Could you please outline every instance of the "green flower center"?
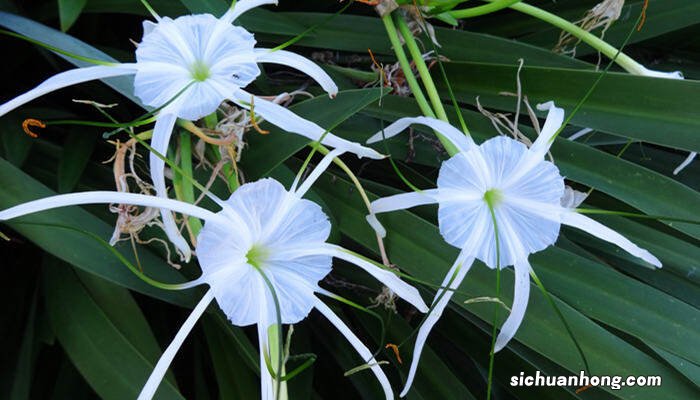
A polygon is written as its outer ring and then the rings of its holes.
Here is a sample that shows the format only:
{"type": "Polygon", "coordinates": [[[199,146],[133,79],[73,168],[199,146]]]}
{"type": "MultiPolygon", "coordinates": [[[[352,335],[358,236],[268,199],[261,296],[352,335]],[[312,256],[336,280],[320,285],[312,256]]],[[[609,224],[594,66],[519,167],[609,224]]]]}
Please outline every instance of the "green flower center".
{"type": "Polygon", "coordinates": [[[246,255],[247,262],[255,267],[259,269],[263,267],[269,255],[268,251],[264,248],[257,245],[253,245],[250,249],[246,255]]]}
{"type": "Polygon", "coordinates": [[[493,209],[495,208],[497,204],[501,202],[503,197],[502,192],[497,189],[491,188],[493,189],[490,189],[485,192],[483,197],[489,208],[493,209]]]}
{"type": "Polygon", "coordinates": [[[204,81],[210,77],[210,71],[208,66],[204,63],[200,61],[196,61],[191,67],[190,71],[191,71],[192,78],[196,81],[200,82],[204,81]]]}

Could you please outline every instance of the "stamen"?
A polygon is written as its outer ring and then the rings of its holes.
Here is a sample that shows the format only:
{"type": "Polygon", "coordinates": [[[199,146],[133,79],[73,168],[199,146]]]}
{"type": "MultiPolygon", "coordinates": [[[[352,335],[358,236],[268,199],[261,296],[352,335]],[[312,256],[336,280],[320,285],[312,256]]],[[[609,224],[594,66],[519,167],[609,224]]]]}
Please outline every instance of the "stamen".
{"type": "Polygon", "coordinates": [[[396,357],[399,364],[402,364],[402,360],[400,356],[400,352],[399,351],[398,346],[392,343],[387,343],[385,347],[386,348],[391,348],[394,353],[396,357]]]}
{"type": "Polygon", "coordinates": [[[641,14],[640,21],[637,27],[637,31],[640,32],[646,20],[646,13],[648,6],[648,0],[645,0],[642,9],[641,14]]]}
{"type": "Polygon", "coordinates": [[[266,135],[270,133],[270,131],[261,129],[257,123],[254,111],[254,96],[251,97],[250,112],[251,124],[256,131],[261,134],[266,135]]]}
{"type": "Polygon", "coordinates": [[[387,87],[391,86],[389,81],[386,75],[383,67],[379,64],[375,58],[373,53],[369,47],[367,50],[369,54],[373,64],[378,70],[380,72],[382,79],[384,82],[384,86],[387,87]]]}
{"type": "Polygon", "coordinates": [[[22,127],[25,133],[31,137],[34,138],[38,138],[39,136],[37,133],[33,132],[30,128],[34,127],[43,128],[41,129],[46,128],[46,124],[38,119],[28,118],[29,119],[25,119],[22,123],[22,127]]]}

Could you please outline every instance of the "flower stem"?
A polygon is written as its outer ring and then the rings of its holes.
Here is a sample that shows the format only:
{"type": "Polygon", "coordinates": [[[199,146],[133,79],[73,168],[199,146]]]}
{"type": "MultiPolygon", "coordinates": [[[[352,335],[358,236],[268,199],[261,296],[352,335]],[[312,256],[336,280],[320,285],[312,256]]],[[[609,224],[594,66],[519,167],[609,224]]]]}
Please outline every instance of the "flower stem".
{"type": "Polygon", "coordinates": [[[397,15],[395,19],[400,32],[412,57],[422,81],[432,105],[438,118],[446,122],[449,122],[438,92],[433,81],[428,68],[424,60],[421,52],[413,35],[404,19],[397,15]]]}
{"type": "Polygon", "coordinates": [[[406,79],[407,82],[423,114],[430,117],[435,117],[435,115],[423,93],[421,88],[413,73],[407,57],[404,51],[400,40],[398,36],[397,29],[390,14],[388,14],[381,18],[384,24],[390,41],[406,79]]]}
{"type": "MultiPolygon", "coordinates": [[[[563,30],[587,44],[611,59],[618,53],[618,49],[591,33],[569,21],[545,10],[539,8],[522,2],[517,2],[508,7],[512,9],[542,20],[563,30]]],[[[625,54],[621,52],[615,60],[618,65],[628,72],[637,75],[645,75],[647,70],[633,59],[625,54]]],[[[449,14],[459,19],[459,11],[452,11],[449,14]]],[[[496,2],[499,0],[484,0],[491,2],[496,2]]]]}
{"type": "MultiPolygon", "coordinates": [[[[490,400],[492,391],[495,356],[495,347],[497,336],[497,325],[499,312],[500,308],[498,304],[494,304],[494,311],[491,348],[489,355],[489,362],[487,382],[487,394],[486,399],[490,400]]],[[[491,216],[494,229],[496,256],[496,292],[495,297],[500,300],[500,242],[497,221],[493,203],[486,199],[491,216]]]]}
{"type": "Polygon", "coordinates": [[[465,9],[461,9],[450,13],[452,17],[461,19],[470,18],[487,14],[492,13],[511,6],[515,3],[522,1],[520,0],[489,0],[491,3],[469,8],[465,9]]]}
{"type": "MultiPolygon", "coordinates": [[[[421,88],[414,75],[399,38],[396,27],[390,14],[386,14],[382,19],[391,43],[408,84],[423,114],[429,117],[435,118],[436,116],[424,95],[421,88]]],[[[450,156],[456,155],[459,151],[450,141],[443,137],[440,133],[436,131],[436,135],[450,156]]]]}
{"type": "MultiPolygon", "coordinates": [[[[192,161],[192,147],[189,133],[185,132],[181,132],[180,139],[180,145],[181,167],[184,175],[191,177],[193,172],[192,161]]],[[[184,179],[180,181],[182,196],[182,200],[193,205],[195,202],[194,188],[191,180],[187,179],[184,179]]],[[[198,218],[189,216],[188,219],[188,225],[194,238],[196,238],[202,228],[202,223],[198,218]]]]}

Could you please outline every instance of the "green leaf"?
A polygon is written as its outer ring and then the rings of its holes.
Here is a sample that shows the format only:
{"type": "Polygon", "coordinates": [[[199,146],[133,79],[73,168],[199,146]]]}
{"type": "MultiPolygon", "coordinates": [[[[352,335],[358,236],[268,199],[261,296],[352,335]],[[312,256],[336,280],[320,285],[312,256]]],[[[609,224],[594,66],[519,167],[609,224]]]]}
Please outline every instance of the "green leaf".
{"type": "Polygon", "coordinates": [[[258,391],[259,379],[255,372],[246,366],[245,356],[240,354],[230,336],[226,335],[215,322],[212,321],[209,316],[204,316],[201,321],[203,325],[203,329],[205,334],[210,356],[219,390],[219,398],[224,399],[235,399],[244,398],[258,391]]]}
{"type": "Polygon", "coordinates": [[[14,369],[14,379],[11,390],[10,397],[11,400],[22,400],[29,399],[31,391],[36,358],[38,353],[37,348],[37,338],[35,325],[37,321],[37,305],[39,297],[39,291],[35,289],[31,302],[24,331],[18,359],[14,369]]]}
{"type": "MultiPolygon", "coordinates": [[[[611,134],[690,151],[700,151],[700,143],[696,134],[700,129],[700,121],[697,117],[697,111],[700,107],[700,96],[696,95],[700,88],[699,81],[662,79],[635,76],[623,73],[608,73],[572,120],[575,125],[594,129],[611,134]]],[[[475,105],[477,96],[484,106],[513,111],[516,104],[514,97],[499,95],[504,92],[515,92],[517,65],[454,62],[444,64],[457,100],[475,105]]],[[[529,62],[521,71],[522,90],[533,105],[552,100],[569,113],[590,88],[601,72],[556,68],[533,67],[529,62]]]]}
{"type": "MultiPolygon", "coordinates": [[[[196,302],[194,291],[168,292],[154,288],[135,277],[110,251],[90,237],[72,230],[58,227],[54,225],[71,227],[80,231],[86,231],[98,235],[106,240],[111,236],[113,228],[93,215],[78,207],[68,207],[43,212],[4,222],[47,252],[77,267],[124,287],[129,288],[172,303],[192,307],[196,302]],[[55,226],[36,225],[47,224],[55,226]]],[[[57,194],[3,159],[0,159],[0,179],[3,189],[0,193],[0,209],[5,209],[18,204],[39,198],[57,194]]],[[[146,273],[153,278],[161,281],[176,283],[184,281],[184,277],[162,260],[146,249],[140,248],[139,255],[142,265],[146,266],[146,273]]],[[[132,251],[129,246],[118,246],[128,259],[132,251]]]]}
{"type": "MultiPolygon", "coordinates": [[[[563,66],[589,68],[589,64],[567,57],[554,54],[549,51],[529,45],[497,37],[474,32],[455,30],[444,28],[436,28],[436,37],[441,45],[440,54],[452,60],[510,63],[516,63],[519,58],[524,58],[533,65],[552,66],[563,66]]],[[[312,47],[356,52],[366,55],[368,47],[376,54],[394,56],[384,27],[379,18],[354,15],[339,15],[333,19],[331,23],[316,29],[313,34],[301,39],[297,44],[312,47]]],[[[329,14],[306,13],[283,13],[299,23],[309,27],[324,21],[329,14]]]]}
{"type": "MultiPolygon", "coordinates": [[[[111,62],[119,62],[102,51],[101,51],[71,36],[26,18],[16,15],[0,11],[0,26],[9,29],[25,36],[74,54],[94,59],[111,62]]],[[[141,103],[133,94],[133,76],[120,77],[110,78],[103,80],[106,84],[119,92],[137,104],[141,105],[141,103]]],[[[79,67],[89,66],[92,64],[62,55],[56,54],[60,57],[79,67]]]]}
{"type": "Polygon", "coordinates": [[[80,15],[88,0],[58,0],[59,15],[60,21],[61,30],[65,32],[72,26],[80,15]]]}
{"type": "MultiPolygon", "coordinates": [[[[267,135],[260,135],[251,130],[247,137],[248,145],[250,149],[245,153],[241,164],[249,180],[255,180],[267,174],[284,161],[310,143],[309,139],[296,134],[292,134],[270,124],[265,124],[261,127],[271,132],[267,135]]],[[[333,99],[323,96],[319,96],[294,105],[289,109],[301,117],[315,122],[322,127],[330,128],[340,124],[370,104],[375,102],[381,97],[381,88],[362,89],[342,91],[333,99]]]]}
{"type": "Polygon", "coordinates": [[[58,168],[58,192],[65,193],[72,191],[75,187],[88,163],[93,150],[97,141],[97,136],[89,132],[84,132],[72,131],[68,136],[63,146],[64,151],[62,153],[58,168]]]}
{"type": "MultiPolygon", "coordinates": [[[[95,301],[71,269],[52,258],[47,258],[44,265],[44,282],[47,308],[54,329],[62,346],[74,364],[95,391],[104,399],[113,399],[136,398],[154,365],[114,324],[110,317],[95,301]]],[[[168,380],[164,380],[157,393],[157,398],[184,399],[168,380]]]]}

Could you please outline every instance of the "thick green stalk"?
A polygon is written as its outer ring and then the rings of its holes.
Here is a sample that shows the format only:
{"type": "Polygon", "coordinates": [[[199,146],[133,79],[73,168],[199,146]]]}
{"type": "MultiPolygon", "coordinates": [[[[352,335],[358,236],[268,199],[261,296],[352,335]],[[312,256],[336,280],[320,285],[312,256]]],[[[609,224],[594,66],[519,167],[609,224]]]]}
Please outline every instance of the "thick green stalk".
{"type": "Polygon", "coordinates": [[[390,14],[381,17],[384,24],[390,41],[406,79],[407,82],[423,114],[430,117],[435,117],[435,115],[423,93],[421,88],[412,72],[410,64],[404,51],[400,40],[398,36],[396,27],[390,14]]]}
{"type": "MultiPolygon", "coordinates": [[[[412,72],[410,64],[403,49],[402,45],[399,39],[397,31],[391,15],[387,13],[382,19],[391,43],[410,88],[422,112],[426,116],[435,118],[435,114],[431,108],[423,93],[421,88],[412,72]]],[[[453,144],[439,133],[435,132],[437,136],[451,157],[460,152],[453,144]]]]}
{"type": "MultiPolygon", "coordinates": [[[[569,33],[583,42],[589,45],[609,58],[612,59],[617,55],[619,50],[598,37],[567,20],[540,8],[521,2],[508,6],[512,9],[542,20],[563,30],[569,33]]],[[[648,72],[646,68],[624,53],[620,53],[615,60],[617,64],[628,72],[637,75],[646,75],[648,72]]],[[[450,12],[450,14],[458,19],[459,10],[450,12]]],[[[496,2],[499,0],[485,0],[483,1],[496,2]]]]}
{"type": "MultiPolygon", "coordinates": [[[[181,132],[180,139],[180,145],[181,167],[183,174],[192,177],[193,170],[192,163],[192,152],[190,136],[189,132],[181,132]]],[[[194,187],[191,180],[187,179],[181,179],[179,183],[181,190],[182,200],[193,205],[195,201],[194,187]]],[[[190,229],[195,237],[198,235],[202,227],[201,221],[195,217],[189,217],[188,222],[190,229]]]]}
{"type": "Polygon", "coordinates": [[[465,9],[461,9],[450,13],[455,18],[463,19],[475,17],[495,12],[500,10],[511,6],[515,3],[522,1],[520,0],[489,0],[491,3],[469,8],[465,9]]]}
{"type": "Polygon", "coordinates": [[[433,81],[428,68],[422,56],[422,54],[417,44],[413,35],[404,19],[399,16],[396,16],[396,22],[400,32],[412,57],[422,81],[432,105],[438,118],[446,122],[449,122],[438,92],[433,81]]]}

